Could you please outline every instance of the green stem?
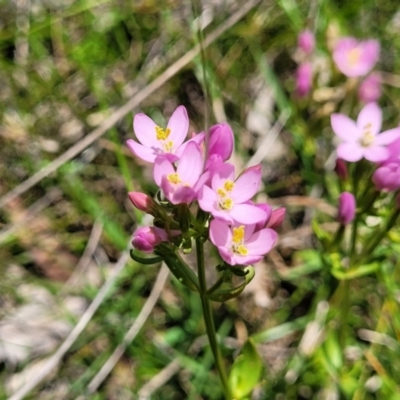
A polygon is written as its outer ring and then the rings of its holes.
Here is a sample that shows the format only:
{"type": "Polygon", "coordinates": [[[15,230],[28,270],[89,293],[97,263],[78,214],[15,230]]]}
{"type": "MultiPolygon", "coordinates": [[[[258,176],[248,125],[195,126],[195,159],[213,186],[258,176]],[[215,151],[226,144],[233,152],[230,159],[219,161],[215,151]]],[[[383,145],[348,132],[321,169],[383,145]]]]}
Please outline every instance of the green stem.
{"type": "Polygon", "coordinates": [[[350,286],[350,280],[345,280],[340,282],[341,288],[341,294],[342,300],[340,308],[341,318],[339,336],[339,341],[341,349],[345,349],[346,344],[346,340],[348,320],[348,315],[350,304],[349,305],[350,298],[349,294],[350,286]]]}
{"type": "Polygon", "coordinates": [[[207,289],[205,272],[203,239],[197,237],[196,242],[196,252],[199,283],[200,289],[199,291],[201,299],[205,324],[208,338],[215,360],[225,395],[225,400],[230,400],[232,399],[228,382],[227,374],[225,368],[220,350],[217,341],[215,327],[210,303],[207,297],[207,289]]]}
{"type": "Polygon", "coordinates": [[[379,244],[383,238],[384,238],[394,225],[400,213],[400,209],[395,209],[387,221],[385,225],[378,233],[374,233],[374,234],[370,239],[369,243],[365,248],[361,255],[360,254],[360,259],[359,263],[362,263],[363,259],[371,254],[379,244]]]}

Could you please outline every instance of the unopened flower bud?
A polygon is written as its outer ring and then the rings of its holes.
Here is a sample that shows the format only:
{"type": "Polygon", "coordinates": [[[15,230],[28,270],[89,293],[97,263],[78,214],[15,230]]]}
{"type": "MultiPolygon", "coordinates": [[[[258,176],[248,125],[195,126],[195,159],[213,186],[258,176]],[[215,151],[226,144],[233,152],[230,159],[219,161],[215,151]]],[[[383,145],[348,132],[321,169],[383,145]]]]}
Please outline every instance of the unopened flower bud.
{"type": "Polygon", "coordinates": [[[348,171],[347,168],[345,161],[342,159],[338,158],[336,161],[336,164],[334,170],[339,178],[343,180],[347,179],[348,175],[348,171]]]}
{"type": "Polygon", "coordinates": [[[356,208],[356,204],[354,195],[348,192],[344,192],[339,196],[338,213],[337,220],[343,225],[347,225],[354,219],[355,215],[356,208]]]}
{"type": "Polygon", "coordinates": [[[306,55],[310,55],[314,51],[315,47],[315,37],[314,35],[310,30],[306,29],[299,34],[298,39],[298,46],[306,55]]]}
{"type": "Polygon", "coordinates": [[[210,136],[208,152],[208,157],[214,154],[220,155],[223,161],[228,160],[231,156],[233,151],[234,141],[234,135],[232,130],[228,124],[224,123],[220,123],[212,126],[209,131],[210,132],[210,136]]]}
{"type": "Polygon", "coordinates": [[[381,88],[380,77],[378,73],[371,73],[368,77],[363,80],[359,87],[358,92],[358,99],[364,103],[375,102],[380,98],[381,94],[381,88]]]}
{"type": "Polygon", "coordinates": [[[393,161],[395,162],[390,162],[378,168],[374,173],[372,177],[372,181],[374,182],[375,186],[378,191],[382,190],[385,191],[394,191],[400,188],[400,161],[393,161]]]}
{"type": "Polygon", "coordinates": [[[141,211],[145,212],[156,217],[164,218],[165,212],[161,206],[154,201],[154,199],[143,193],[139,192],[129,192],[128,195],[129,198],[135,207],[141,211]]]}
{"type": "Polygon", "coordinates": [[[148,253],[154,252],[154,247],[158,245],[163,239],[157,233],[155,228],[147,226],[145,227],[141,227],[136,230],[133,235],[132,245],[138,250],[148,253]]]}
{"type": "Polygon", "coordinates": [[[271,216],[267,224],[267,227],[275,230],[280,227],[284,220],[286,213],[286,208],[282,207],[272,211],[271,216]]]}

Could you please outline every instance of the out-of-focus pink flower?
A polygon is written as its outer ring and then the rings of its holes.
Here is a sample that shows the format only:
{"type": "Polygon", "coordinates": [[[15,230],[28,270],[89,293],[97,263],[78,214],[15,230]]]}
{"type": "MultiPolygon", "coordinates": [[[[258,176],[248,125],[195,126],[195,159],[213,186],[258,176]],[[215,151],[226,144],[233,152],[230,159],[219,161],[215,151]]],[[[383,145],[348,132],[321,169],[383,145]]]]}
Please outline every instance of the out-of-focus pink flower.
{"type": "Polygon", "coordinates": [[[200,149],[195,142],[189,142],[181,156],[177,166],[176,170],[171,162],[165,157],[157,157],[155,161],[153,176],[155,181],[162,189],[166,197],[172,204],[189,203],[193,201],[197,196],[198,191],[203,182],[200,178],[203,170],[203,161],[200,149]]]}
{"type": "Polygon", "coordinates": [[[312,87],[312,66],[310,63],[306,62],[299,65],[297,70],[296,73],[296,93],[299,97],[303,97],[307,95],[310,91],[312,87]]]}
{"type": "Polygon", "coordinates": [[[354,162],[359,160],[364,157],[368,160],[374,162],[384,162],[389,156],[389,151],[385,146],[394,141],[400,137],[400,128],[396,128],[380,133],[382,122],[382,111],[376,103],[369,103],[363,108],[359,114],[356,122],[345,115],[341,114],[331,114],[331,123],[334,133],[342,140],[337,149],[337,156],[342,159],[347,161],[354,162]]]}
{"type": "Polygon", "coordinates": [[[356,207],[356,203],[354,195],[348,192],[343,192],[339,197],[338,211],[338,215],[337,219],[341,224],[346,225],[350,223],[354,219],[355,215],[356,207]]]}
{"type": "Polygon", "coordinates": [[[315,37],[313,33],[308,29],[306,29],[299,34],[298,39],[298,47],[307,55],[308,55],[312,54],[315,48],[315,37]]]}
{"type": "Polygon", "coordinates": [[[283,222],[286,215],[286,210],[283,206],[272,211],[271,216],[267,224],[267,227],[275,230],[279,228],[283,222]]]}
{"type": "Polygon", "coordinates": [[[211,187],[204,185],[199,193],[198,200],[201,209],[211,213],[214,218],[223,220],[230,223],[236,222],[246,224],[255,224],[262,221],[266,218],[265,212],[260,208],[247,202],[257,193],[260,186],[261,180],[261,166],[257,165],[246,169],[235,182],[235,172],[233,164],[226,163],[211,177],[211,187]]]}
{"type": "Polygon", "coordinates": [[[241,225],[237,224],[230,226],[227,222],[215,219],[210,222],[210,240],[218,249],[219,253],[224,261],[231,265],[249,265],[260,261],[265,254],[269,252],[276,242],[277,234],[274,230],[267,228],[255,231],[255,225],[241,225]]]}
{"type": "Polygon", "coordinates": [[[348,175],[348,171],[347,168],[345,161],[339,158],[336,161],[335,167],[334,170],[339,178],[343,180],[347,179],[348,175]]]}
{"type": "Polygon", "coordinates": [[[400,159],[396,162],[386,163],[376,169],[372,177],[374,183],[377,190],[389,191],[394,191],[400,188],[400,159]]]}
{"type": "Polygon", "coordinates": [[[132,244],[136,249],[148,253],[154,252],[154,247],[161,243],[161,241],[166,241],[168,240],[166,232],[161,229],[155,227],[145,226],[146,227],[141,227],[136,230],[133,235],[132,244]]]}
{"type": "Polygon", "coordinates": [[[380,77],[378,73],[372,73],[362,81],[358,89],[358,96],[359,100],[365,103],[374,102],[380,98],[381,94],[381,86],[380,77]]]}
{"type": "Polygon", "coordinates": [[[370,72],[379,59],[380,51],[380,43],[376,40],[359,41],[352,37],[347,37],[339,40],[337,43],[333,52],[333,59],[338,69],[345,75],[349,77],[354,77],[363,76],[370,72]]]}
{"type": "Polygon", "coordinates": [[[205,136],[203,135],[196,135],[190,141],[183,144],[188,132],[189,122],[187,112],[184,106],[179,106],[174,112],[170,118],[166,129],[157,126],[153,120],[146,115],[141,113],[135,115],[133,124],[135,133],[139,143],[131,139],[127,140],[127,145],[134,154],[143,160],[154,163],[157,156],[164,155],[169,161],[174,162],[178,160],[187,143],[194,141],[199,145],[205,136]]]}

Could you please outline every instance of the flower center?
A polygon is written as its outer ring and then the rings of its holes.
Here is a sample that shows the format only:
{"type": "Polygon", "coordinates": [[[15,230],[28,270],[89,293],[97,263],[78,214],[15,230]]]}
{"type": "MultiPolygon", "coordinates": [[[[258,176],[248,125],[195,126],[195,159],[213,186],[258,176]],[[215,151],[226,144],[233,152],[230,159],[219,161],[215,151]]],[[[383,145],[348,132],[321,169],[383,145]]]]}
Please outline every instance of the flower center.
{"type": "Polygon", "coordinates": [[[347,55],[347,58],[351,66],[355,66],[359,61],[361,57],[362,53],[362,52],[359,48],[355,48],[351,50],[350,50],[347,55]]]}
{"type": "Polygon", "coordinates": [[[229,194],[232,190],[234,186],[234,182],[230,180],[226,180],[223,186],[224,187],[217,189],[217,193],[219,197],[219,205],[222,210],[230,210],[233,206],[234,205],[233,201],[229,196],[229,194]]]}
{"type": "Polygon", "coordinates": [[[244,229],[245,229],[244,225],[241,225],[241,226],[233,228],[232,247],[232,251],[238,254],[243,255],[247,255],[249,250],[245,247],[244,242],[244,229]]]}
{"type": "Polygon", "coordinates": [[[178,184],[182,182],[178,173],[170,173],[172,174],[168,174],[167,177],[168,181],[173,184],[178,184]]]}
{"type": "Polygon", "coordinates": [[[162,142],[162,146],[165,152],[171,152],[172,150],[173,145],[173,141],[169,140],[170,141],[167,140],[169,136],[171,131],[170,128],[166,128],[165,130],[158,126],[155,127],[156,132],[156,136],[158,141],[162,142]]]}
{"type": "Polygon", "coordinates": [[[360,140],[360,144],[364,147],[370,147],[373,142],[375,138],[375,136],[371,133],[371,129],[372,125],[369,123],[366,125],[365,125],[363,129],[364,129],[363,135],[360,140]]]}

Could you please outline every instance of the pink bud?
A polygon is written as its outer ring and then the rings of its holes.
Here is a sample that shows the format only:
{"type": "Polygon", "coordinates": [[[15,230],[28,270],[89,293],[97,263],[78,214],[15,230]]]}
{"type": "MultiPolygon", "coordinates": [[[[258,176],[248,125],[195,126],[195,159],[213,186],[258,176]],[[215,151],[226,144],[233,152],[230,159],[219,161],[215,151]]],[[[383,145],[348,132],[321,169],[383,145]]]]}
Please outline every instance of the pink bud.
{"type": "Polygon", "coordinates": [[[210,128],[210,138],[208,152],[208,157],[212,155],[216,154],[220,155],[223,161],[227,160],[231,157],[233,150],[234,141],[234,137],[233,132],[229,125],[225,123],[222,123],[214,125],[210,128]]]}
{"type": "Polygon", "coordinates": [[[154,212],[155,214],[157,208],[157,204],[152,198],[145,194],[140,192],[129,192],[128,195],[129,198],[135,207],[141,211],[154,215],[155,215],[154,212]]]}
{"type": "Polygon", "coordinates": [[[348,192],[344,192],[339,196],[338,213],[337,219],[341,224],[346,225],[350,223],[354,219],[355,215],[356,208],[356,204],[354,195],[348,192]]]}
{"type": "Polygon", "coordinates": [[[334,170],[339,178],[343,180],[347,179],[348,175],[348,172],[346,164],[344,160],[339,158],[336,161],[335,169],[334,170]]]}
{"type": "Polygon", "coordinates": [[[303,63],[298,66],[298,68],[296,72],[296,92],[299,97],[303,97],[307,95],[310,91],[312,87],[312,65],[309,63],[303,63]]]}
{"type": "Polygon", "coordinates": [[[256,230],[258,230],[266,228],[268,226],[268,222],[270,221],[272,213],[272,208],[266,203],[257,203],[259,204],[255,204],[255,206],[261,209],[265,212],[265,219],[256,224],[256,230]]]}
{"type": "Polygon", "coordinates": [[[154,246],[157,246],[162,240],[160,236],[157,233],[154,227],[150,227],[141,227],[136,230],[133,235],[132,245],[137,249],[146,253],[150,253],[154,251],[154,246]]]}
{"type": "Polygon", "coordinates": [[[385,191],[394,191],[400,188],[400,160],[386,163],[378,168],[374,173],[372,177],[372,181],[374,182],[375,186],[378,191],[382,190],[385,191]]]}
{"type": "Polygon", "coordinates": [[[298,39],[298,46],[306,55],[310,55],[314,51],[315,47],[315,37],[313,33],[310,30],[306,29],[299,34],[298,39]]]}
{"type": "Polygon", "coordinates": [[[270,218],[267,224],[267,228],[270,228],[275,230],[280,227],[283,222],[284,219],[286,214],[286,209],[282,207],[277,209],[273,210],[270,218]]]}
{"type": "Polygon", "coordinates": [[[363,80],[359,87],[358,92],[358,96],[359,100],[365,103],[374,102],[380,98],[381,94],[381,88],[380,77],[378,73],[371,73],[368,77],[363,80]]]}

